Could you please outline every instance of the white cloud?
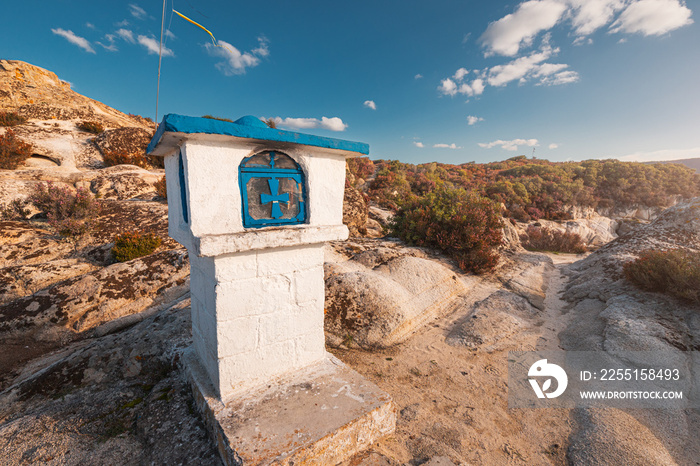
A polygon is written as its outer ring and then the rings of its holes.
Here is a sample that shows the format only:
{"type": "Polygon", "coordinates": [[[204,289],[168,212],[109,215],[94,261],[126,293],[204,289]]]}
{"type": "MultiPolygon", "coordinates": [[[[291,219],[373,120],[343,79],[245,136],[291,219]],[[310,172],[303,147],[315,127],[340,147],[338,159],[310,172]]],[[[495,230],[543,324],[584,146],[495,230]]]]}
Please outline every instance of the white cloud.
{"type": "Polygon", "coordinates": [[[368,108],[373,109],[371,110],[376,110],[376,106],[375,102],[371,100],[366,100],[363,105],[368,108]]]}
{"type": "Polygon", "coordinates": [[[295,129],[305,129],[320,128],[338,132],[343,131],[349,126],[343,122],[341,118],[335,117],[328,118],[324,116],[320,120],[316,118],[287,118],[275,117],[271,119],[279,126],[295,129]]]}
{"type": "Polygon", "coordinates": [[[246,72],[246,68],[251,68],[257,66],[260,62],[260,58],[269,55],[268,43],[266,38],[258,37],[259,46],[251,51],[242,53],[234,46],[222,40],[218,41],[220,45],[219,48],[208,42],[205,46],[210,55],[224,58],[224,61],[216,64],[216,67],[227,76],[243,74],[246,72]]]}
{"type": "Polygon", "coordinates": [[[70,30],[65,30],[61,28],[50,29],[53,33],[62,37],[63,37],[71,43],[78,46],[84,50],[89,53],[96,54],[89,41],[82,37],[76,35],[70,30]]]}
{"type": "Polygon", "coordinates": [[[486,30],[481,37],[481,41],[486,50],[485,55],[488,56],[496,54],[508,56],[516,56],[520,48],[529,46],[538,33],[548,30],[554,26],[562,17],[567,9],[566,5],[560,1],[552,0],[532,0],[521,3],[515,12],[489,24],[486,30]]]}
{"type": "Polygon", "coordinates": [[[133,44],[136,43],[133,33],[131,30],[123,29],[125,28],[121,28],[116,31],[117,35],[124,40],[128,42],[133,44]]]}
{"type": "Polygon", "coordinates": [[[512,151],[518,150],[518,146],[524,145],[523,146],[533,147],[538,145],[538,139],[515,139],[507,141],[503,140],[497,140],[492,142],[486,143],[477,143],[480,147],[489,149],[498,146],[505,150],[512,151]]]}
{"type": "Polygon", "coordinates": [[[454,75],[454,79],[457,81],[462,81],[463,79],[469,72],[470,71],[465,68],[459,68],[454,75]]]}
{"type": "Polygon", "coordinates": [[[175,34],[173,33],[168,29],[167,29],[164,34],[167,38],[172,39],[174,39],[173,40],[177,38],[175,34]]]}
{"type": "Polygon", "coordinates": [[[118,49],[115,43],[115,38],[117,37],[113,34],[107,34],[106,33],[105,38],[108,43],[109,44],[105,44],[101,42],[95,42],[101,46],[106,50],[114,52],[118,51],[118,49]]]}
{"type": "Polygon", "coordinates": [[[461,82],[457,78],[463,79],[466,75],[464,68],[460,68],[454,75],[441,81],[438,91],[444,95],[454,96],[458,94],[469,96],[478,96],[484,93],[486,85],[497,87],[502,87],[514,81],[524,84],[530,81],[535,81],[537,85],[561,85],[576,82],[580,79],[578,73],[567,69],[569,65],[545,62],[559,52],[559,48],[553,49],[549,44],[549,34],[544,37],[540,50],[532,52],[528,55],[514,59],[507,63],[482,70],[473,72],[479,77],[469,82],[461,82]]]}
{"type": "Polygon", "coordinates": [[[457,92],[457,86],[455,82],[449,78],[445,78],[447,79],[442,80],[441,85],[437,88],[442,94],[447,95],[454,96],[457,92]]]}
{"type": "Polygon", "coordinates": [[[678,0],[641,0],[631,3],[627,6],[616,21],[611,25],[610,32],[640,33],[646,36],[664,34],[676,29],[693,23],[691,10],[678,0]]]}
{"type": "Polygon", "coordinates": [[[96,29],[94,25],[95,24],[89,23],[91,22],[86,22],[86,24],[85,24],[87,28],[95,30],[96,29]]]}
{"type": "Polygon", "coordinates": [[[623,8],[626,3],[622,0],[567,0],[571,6],[570,15],[575,34],[579,36],[585,36],[590,34],[609,23],[612,19],[615,13],[623,8]]]}
{"type": "Polygon", "coordinates": [[[423,143],[419,141],[413,141],[413,143],[416,147],[420,148],[424,148],[425,147],[423,143]]]}
{"type": "Polygon", "coordinates": [[[591,44],[592,40],[585,38],[606,25],[610,25],[609,31],[613,33],[639,33],[646,36],[661,35],[693,23],[692,12],[686,5],[684,0],[530,0],[519,3],[514,12],[503,17],[489,24],[480,39],[485,56],[498,55],[515,57],[524,48],[531,46],[538,34],[551,29],[556,25],[568,21],[575,37],[573,45],[591,44]]]}
{"type": "MultiPolygon", "coordinates": [[[[138,43],[146,48],[149,54],[159,54],[160,49],[160,45],[159,41],[152,37],[148,37],[140,34],[137,38],[138,43]]],[[[165,57],[170,56],[174,56],[174,52],[170,49],[164,46],[162,48],[162,56],[165,57]]]]}
{"type": "Polygon", "coordinates": [[[548,147],[548,149],[552,150],[555,149],[556,149],[560,146],[556,143],[550,143],[548,147]]]}
{"type": "Polygon", "coordinates": [[[130,12],[132,16],[138,19],[143,19],[147,17],[147,14],[145,10],[137,5],[133,4],[129,4],[128,7],[130,12]]]}
{"type": "Polygon", "coordinates": [[[416,74],[414,77],[414,79],[419,80],[417,79],[422,79],[423,77],[423,75],[421,74],[416,74]]]}
{"type": "Polygon", "coordinates": [[[440,144],[434,144],[433,147],[436,148],[458,149],[460,149],[463,147],[457,146],[454,143],[450,144],[438,143],[440,144]]]}
{"type": "Polygon", "coordinates": [[[700,157],[700,147],[696,147],[691,149],[671,150],[660,150],[648,152],[638,152],[620,157],[614,157],[624,161],[636,161],[640,162],[678,160],[681,159],[696,158],[700,157]]]}
{"type": "Polygon", "coordinates": [[[484,120],[483,118],[469,115],[471,116],[467,116],[468,125],[474,125],[479,122],[484,120]]]}
{"type": "Polygon", "coordinates": [[[116,23],[115,24],[116,27],[125,27],[129,26],[129,21],[125,19],[123,21],[116,23]]]}

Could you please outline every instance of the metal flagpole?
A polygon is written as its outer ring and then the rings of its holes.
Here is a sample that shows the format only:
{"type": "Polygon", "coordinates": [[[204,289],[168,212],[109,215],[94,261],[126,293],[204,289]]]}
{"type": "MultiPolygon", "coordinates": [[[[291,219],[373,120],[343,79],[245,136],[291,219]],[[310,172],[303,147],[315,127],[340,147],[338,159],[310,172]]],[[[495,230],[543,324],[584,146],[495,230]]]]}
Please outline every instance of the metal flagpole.
{"type": "Polygon", "coordinates": [[[157,92],[156,101],[155,124],[155,128],[157,131],[158,123],[158,108],[159,100],[160,78],[161,73],[162,53],[163,42],[164,26],[164,22],[166,3],[167,0],[163,0],[163,2],[161,28],[160,40],[159,53],[158,74],[157,79],[157,92]]]}

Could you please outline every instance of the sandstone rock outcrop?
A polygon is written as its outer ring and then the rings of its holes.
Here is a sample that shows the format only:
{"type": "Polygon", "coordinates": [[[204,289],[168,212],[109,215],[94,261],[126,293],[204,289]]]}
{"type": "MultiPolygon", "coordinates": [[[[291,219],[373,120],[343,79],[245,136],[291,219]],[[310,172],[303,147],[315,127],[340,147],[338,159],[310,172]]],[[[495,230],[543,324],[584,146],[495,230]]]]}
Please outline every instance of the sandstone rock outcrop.
{"type": "Polygon", "coordinates": [[[185,299],[132,327],[120,332],[68,347],[63,352],[33,361],[15,381],[12,387],[0,394],[0,443],[3,453],[2,463],[13,464],[169,464],[221,465],[219,456],[193,406],[193,400],[189,386],[177,368],[179,351],[191,342],[189,299],[185,299]]]}
{"type": "MultiPolygon", "coordinates": [[[[571,279],[563,297],[571,303],[572,323],[560,336],[562,349],[580,351],[589,350],[614,352],[625,351],[653,351],[657,358],[653,363],[659,367],[694,367],[691,354],[683,351],[698,351],[700,347],[700,315],[696,306],[668,296],[639,290],[626,280],[622,273],[622,266],[625,262],[635,259],[643,250],[681,248],[700,252],[700,199],[696,198],[665,210],[651,224],[643,225],[607,244],[570,268],[571,279]]],[[[571,457],[586,463],[596,455],[608,460],[629,464],[690,464],[691,459],[700,457],[700,449],[694,432],[697,421],[692,414],[659,409],[655,410],[636,410],[629,415],[613,410],[584,412],[580,417],[581,431],[572,444],[570,452],[571,457]],[[631,439],[628,430],[637,432],[646,440],[631,439]]],[[[690,369],[696,387],[700,382],[700,378],[690,369]]],[[[649,360],[637,362],[649,364],[649,360]]]]}
{"type": "Polygon", "coordinates": [[[42,120],[90,120],[99,121],[107,127],[121,127],[130,126],[151,129],[154,125],[141,117],[126,115],[102,103],[78,94],[70,89],[70,84],[58,78],[55,73],[21,61],[13,60],[0,60],[0,111],[15,111],[29,119],[42,120]]]}
{"type": "Polygon", "coordinates": [[[402,247],[394,242],[381,242],[378,246],[363,250],[362,244],[346,244],[342,246],[351,257],[339,258],[336,254],[336,261],[327,261],[325,266],[326,284],[326,309],[325,326],[328,344],[337,346],[351,342],[364,348],[371,348],[391,346],[406,339],[420,326],[454,306],[460,295],[469,291],[470,279],[431,259],[419,249],[402,247]]]}

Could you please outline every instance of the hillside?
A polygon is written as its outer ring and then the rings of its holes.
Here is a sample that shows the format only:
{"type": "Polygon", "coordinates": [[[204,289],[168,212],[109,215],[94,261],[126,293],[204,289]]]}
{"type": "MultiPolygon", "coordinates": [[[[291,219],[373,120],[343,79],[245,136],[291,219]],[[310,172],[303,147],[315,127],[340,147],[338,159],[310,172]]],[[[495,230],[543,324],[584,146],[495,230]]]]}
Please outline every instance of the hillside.
{"type": "Polygon", "coordinates": [[[696,173],[700,173],[700,158],[691,158],[689,159],[683,159],[673,160],[660,162],[658,163],[676,164],[683,165],[696,171],[696,173]]]}
{"type": "Polygon", "coordinates": [[[70,84],[59,79],[56,74],[39,67],[18,60],[0,60],[0,112],[12,111],[31,119],[40,120],[85,120],[100,121],[106,128],[129,127],[136,127],[153,130],[153,123],[141,117],[122,113],[102,103],[79,94],[70,89],[70,84]]]}

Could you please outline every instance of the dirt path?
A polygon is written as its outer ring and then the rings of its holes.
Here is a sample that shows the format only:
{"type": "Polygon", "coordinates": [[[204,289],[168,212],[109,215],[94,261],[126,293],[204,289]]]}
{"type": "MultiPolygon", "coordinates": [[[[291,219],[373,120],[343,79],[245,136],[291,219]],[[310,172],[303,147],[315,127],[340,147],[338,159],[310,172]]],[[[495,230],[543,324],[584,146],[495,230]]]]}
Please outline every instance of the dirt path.
{"type": "Polygon", "coordinates": [[[561,295],[567,282],[567,278],[562,269],[575,261],[580,259],[580,256],[565,254],[547,254],[554,261],[554,267],[549,270],[545,273],[545,281],[548,285],[546,296],[544,303],[545,307],[544,314],[544,323],[541,330],[541,334],[536,346],[536,350],[561,350],[560,346],[559,333],[565,329],[569,324],[573,315],[568,312],[568,303],[561,299],[561,295]]]}
{"type": "Polygon", "coordinates": [[[566,282],[561,269],[568,263],[581,258],[574,256],[555,256],[556,266],[547,270],[545,278],[549,283],[544,312],[537,316],[542,325],[508,337],[508,347],[489,352],[480,349],[447,345],[446,338],[457,322],[469,315],[475,304],[503,287],[485,281],[472,290],[462,306],[449,315],[435,320],[403,343],[391,348],[369,352],[357,349],[332,351],[343,361],[392,395],[399,412],[396,434],[376,444],[371,455],[382,455],[399,464],[424,461],[437,456],[445,456],[456,464],[490,465],[495,464],[565,464],[565,456],[572,422],[567,409],[512,409],[508,408],[507,365],[508,350],[557,349],[559,341],[557,335],[567,324],[569,317],[564,311],[564,302],[558,298],[566,282]]]}

